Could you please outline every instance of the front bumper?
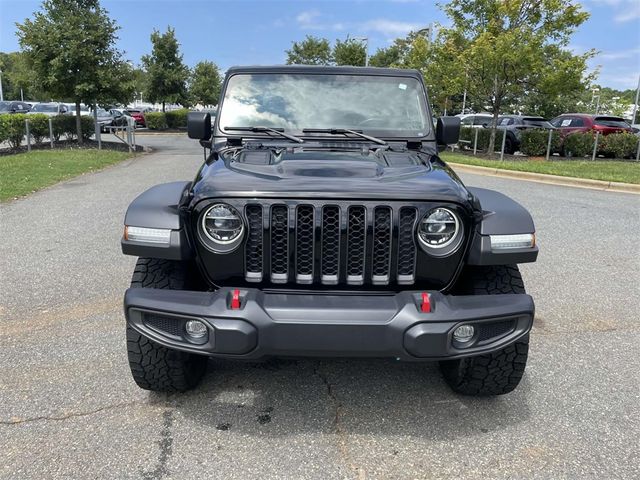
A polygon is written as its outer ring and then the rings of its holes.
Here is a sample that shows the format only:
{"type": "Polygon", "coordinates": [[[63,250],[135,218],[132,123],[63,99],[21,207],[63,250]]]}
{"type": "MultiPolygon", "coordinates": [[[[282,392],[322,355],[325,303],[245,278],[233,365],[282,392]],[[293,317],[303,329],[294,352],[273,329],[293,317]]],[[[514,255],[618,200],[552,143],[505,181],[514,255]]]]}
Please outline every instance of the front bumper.
{"type": "Polygon", "coordinates": [[[404,360],[433,360],[465,357],[498,350],[528,334],[533,324],[534,306],[532,298],[526,294],[453,296],[430,291],[431,313],[421,312],[422,292],[407,291],[394,294],[361,295],[313,293],[269,293],[256,289],[240,289],[240,309],[231,309],[233,289],[223,288],[215,292],[178,291],[154,289],[128,289],[125,295],[124,305],[127,322],[143,335],[169,348],[220,357],[255,359],[269,356],[392,357],[404,360]],[[199,345],[189,341],[184,331],[184,324],[190,319],[202,320],[209,328],[208,339],[199,345]],[[453,339],[453,330],[462,323],[475,326],[475,338],[464,347],[453,339]]]}

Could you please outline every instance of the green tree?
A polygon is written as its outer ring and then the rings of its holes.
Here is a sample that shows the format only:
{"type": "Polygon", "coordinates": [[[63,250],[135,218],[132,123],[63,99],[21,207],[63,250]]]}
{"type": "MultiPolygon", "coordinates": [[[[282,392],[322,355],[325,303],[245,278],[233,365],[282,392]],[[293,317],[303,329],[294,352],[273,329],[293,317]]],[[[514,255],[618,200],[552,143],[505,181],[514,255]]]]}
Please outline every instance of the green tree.
{"type": "Polygon", "coordinates": [[[14,100],[21,99],[21,93],[25,100],[36,100],[44,98],[45,93],[42,89],[35,73],[29,64],[26,54],[22,52],[12,52],[8,53],[0,52],[0,69],[2,72],[2,81],[4,98],[14,100]]]}
{"type": "Polygon", "coordinates": [[[333,58],[336,65],[365,66],[366,62],[366,47],[364,43],[356,39],[347,38],[345,41],[336,40],[333,50],[333,58]]]}
{"type": "Polygon", "coordinates": [[[192,72],[189,91],[192,102],[204,105],[218,105],[221,87],[221,75],[218,67],[215,63],[208,61],[202,61],[195,66],[192,72]]]}
{"type": "MultiPolygon", "coordinates": [[[[528,92],[539,91],[544,77],[538,73],[550,61],[548,56],[563,52],[573,31],[588,18],[588,13],[584,12],[579,5],[570,0],[453,0],[442,8],[452,22],[451,28],[441,29],[442,41],[451,45],[456,60],[468,77],[468,93],[489,107],[493,114],[493,126],[490,137],[489,151],[494,152],[497,118],[503,108],[514,104],[528,92]]],[[[554,85],[554,89],[559,96],[566,89],[561,85],[554,85]]],[[[583,66],[578,62],[571,67],[580,70],[583,66]]]]}
{"type": "Polygon", "coordinates": [[[175,35],[175,30],[168,26],[166,33],[162,34],[155,29],[151,35],[152,54],[142,56],[142,62],[146,70],[148,82],[146,92],[147,99],[152,102],[161,102],[164,112],[166,103],[178,103],[184,106],[188,106],[187,88],[186,86],[189,75],[189,70],[183,62],[183,57],[179,50],[179,44],[175,35]]]}
{"type": "Polygon", "coordinates": [[[330,43],[327,39],[315,37],[308,35],[302,42],[293,42],[291,49],[286,51],[287,57],[286,64],[292,64],[319,65],[330,65],[333,61],[330,43]]]}
{"type": "Polygon", "coordinates": [[[82,133],[80,113],[80,104],[84,102],[89,104],[108,103],[115,101],[128,102],[131,98],[134,86],[130,80],[131,68],[122,58],[122,54],[115,48],[117,25],[100,6],[99,0],[44,0],[39,11],[34,13],[33,19],[27,19],[21,24],[17,24],[19,41],[36,76],[43,89],[52,96],[59,99],[72,99],[75,103],[78,142],[82,143],[82,133]]]}
{"type": "Polygon", "coordinates": [[[369,61],[369,65],[376,67],[390,67],[401,62],[401,56],[402,52],[399,46],[394,44],[386,48],[380,48],[370,57],[369,61]]]}

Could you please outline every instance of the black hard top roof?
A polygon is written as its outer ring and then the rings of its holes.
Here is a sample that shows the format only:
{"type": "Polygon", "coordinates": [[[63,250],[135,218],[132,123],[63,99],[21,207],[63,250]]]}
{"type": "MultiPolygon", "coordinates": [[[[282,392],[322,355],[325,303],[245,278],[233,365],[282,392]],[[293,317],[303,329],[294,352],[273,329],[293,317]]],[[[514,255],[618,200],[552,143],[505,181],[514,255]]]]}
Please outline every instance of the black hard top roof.
{"type": "Polygon", "coordinates": [[[299,73],[317,74],[368,75],[397,76],[421,78],[420,71],[413,69],[395,69],[389,68],[367,67],[341,66],[321,66],[299,65],[273,65],[271,66],[238,66],[230,67],[227,71],[228,75],[240,73],[299,73]]]}

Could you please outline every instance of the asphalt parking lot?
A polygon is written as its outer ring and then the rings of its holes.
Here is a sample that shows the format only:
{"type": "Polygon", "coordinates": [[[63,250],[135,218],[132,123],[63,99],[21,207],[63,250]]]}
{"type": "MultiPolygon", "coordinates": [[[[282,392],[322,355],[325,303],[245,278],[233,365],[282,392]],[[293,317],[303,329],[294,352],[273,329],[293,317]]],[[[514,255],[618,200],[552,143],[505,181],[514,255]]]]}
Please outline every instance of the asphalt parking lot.
{"type": "Polygon", "coordinates": [[[522,268],[527,289],[536,299],[537,313],[527,371],[520,387],[510,395],[491,399],[462,398],[449,391],[433,364],[403,364],[385,360],[287,360],[255,364],[212,361],[203,385],[189,394],[166,396],[141,391],[131,380],[126,359],[122,299],[136,259],[121,255],[119,243],[126,206],[138,194],[155,183],[192,178],[203,157],[200,148],[182,136],[146,136],[136,140],[157,150],[98,173],[82,176],[0,207],[0,478],[106,478],[343,479],[387,478],[640,479],[640,245],[640,196],[469,175],[462,175],[467,184],[498,189],[530,208],[536,222],[541,253],[538,262],[522,268]]]}

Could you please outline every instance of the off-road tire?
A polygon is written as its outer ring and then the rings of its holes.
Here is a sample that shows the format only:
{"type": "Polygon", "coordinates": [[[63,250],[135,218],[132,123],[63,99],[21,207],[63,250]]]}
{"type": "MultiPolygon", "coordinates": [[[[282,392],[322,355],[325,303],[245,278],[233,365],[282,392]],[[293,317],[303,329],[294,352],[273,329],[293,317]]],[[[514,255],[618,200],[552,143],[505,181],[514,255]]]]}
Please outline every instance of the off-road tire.
{"type": "MultiPolygon", "coordinates": [[[[194,388],[200,382],[206,371],[208,357],[167,348],[145,337],[127,324],[126,328],[127,348],[129,364],[133,378],[139,387],[148,390],[168,393],[181,392],[194,388]]],[[[188,265],[180,262],[160,259],[144,258],[139,258],[132,277],[131,288],[148,288],[182,290],[188,288],[190,278],[188,265]]]]}
{"type": "MultiPolygon", "coordinates": [[[[455,360],[440,361],[440,367],[446,382],[456,392],[464,395],[483,396],[489,396],[505,394],[514,390],[519,384],[524,372],[527,361],[529,340],[528,335],[502,349],[491,353],[455,360]]],[[[520,293],[525,293],[524,284],[518,268],[514,266],[489,266],[471,269],[466,272],[467,294],[488,295],[520,293]]]]}

